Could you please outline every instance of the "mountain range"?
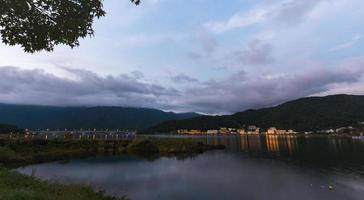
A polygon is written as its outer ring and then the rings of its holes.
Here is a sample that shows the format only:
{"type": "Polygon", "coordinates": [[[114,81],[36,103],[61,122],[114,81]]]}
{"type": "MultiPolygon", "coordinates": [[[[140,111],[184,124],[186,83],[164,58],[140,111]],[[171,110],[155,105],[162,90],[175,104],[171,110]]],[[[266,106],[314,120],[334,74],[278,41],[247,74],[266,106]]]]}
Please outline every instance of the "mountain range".
{"type": "Polygon", "coordinates": [[[38,129],[62,129],[66,128],[71,129],[78,129],[82,128],[86,129],[90,128],[103,129],[145,129],[166,120],[177,120],[200,116],[195,113],[181,113],[165,112],[160,110],[145,108],[110,107],[65,107],[43,106],[21,105],[0,104],[0,124],[12,124],[21,128],[38,129]]]}
{"type": "Polygon", "coordinates": [[[293,129],[296,131],[310,131],[337,128],[345,126],[355,126],[359,123],[364,122],[364,96],[352,95],[333,95],[324,97],[308,97],[295,100],[272,107],[257,109],[252,109],[230,115],[212,116],[200,115],[196,113],[181,113],[165,112],[157,109],[141,108],[113,107],[64,107],[0,104],[0,124],[12,124],[21,128],[38,129],[62,129],[66,128],[71,129],[86,129],[90,128],[103,129],[133,129],[144,130],[145,133],[165,133],[181,129],[200,129],[204,130],[213,129],[217,129],[221,127],[242,128],[251,125],[255,125],[264,129],[273,126],[282,129],[293,129]]]}
{"type": "Polygon", "coordinates": [[[203,130],[214,129],[221,127],[242,128],[251,125],[255,125],[262,128],[268,128],[272,126],[282,129],[293,129],[296,131],[313,131],[336,128],[347,126],[355,126],[364,122],[364,96],[352,95],[334,95],[323,97],[308,97],[295,100],[272,107],[263,108],[254,110],[252,109],[230,115],[218,116],[203,116],[182,120],[169,120],[146,130],[145,133],[165,133],[181,129],[199,129],[203,130]]]}

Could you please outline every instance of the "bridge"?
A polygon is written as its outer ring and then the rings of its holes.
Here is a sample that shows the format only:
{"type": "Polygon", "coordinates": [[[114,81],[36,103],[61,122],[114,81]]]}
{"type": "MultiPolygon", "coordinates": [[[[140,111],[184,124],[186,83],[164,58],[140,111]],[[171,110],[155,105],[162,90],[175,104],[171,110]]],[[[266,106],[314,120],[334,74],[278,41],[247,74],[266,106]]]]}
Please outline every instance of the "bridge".
{"type": "Polygon", "coordinates": [[[24,137],[25,139],[44,140],[62,139],[77,140],[108,140],[112,141],[119,140],[128,140],[133,139],[136,135],[136,131],[129,131],[125,130],[121,131],[117,130],[116,131],[112,130],[111,131],[107,130],[99,131],[93,130],[95,131],[86,130],[62,131],[52,131],[46,130],[32,131],[26,130],[25,134],[9,134],[8,137],[11,138],[19,138],[24,137]]]}

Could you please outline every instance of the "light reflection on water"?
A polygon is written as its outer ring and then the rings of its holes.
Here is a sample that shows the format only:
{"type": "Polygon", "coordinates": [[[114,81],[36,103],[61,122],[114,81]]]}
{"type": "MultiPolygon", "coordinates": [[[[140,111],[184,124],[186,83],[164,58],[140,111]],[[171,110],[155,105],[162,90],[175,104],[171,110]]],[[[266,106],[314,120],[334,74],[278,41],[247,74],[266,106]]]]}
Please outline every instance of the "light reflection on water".
{"type": "Polygon", "coordinates": [[[226,144],[228,150],[208,152],[192,158],[181,160],[170,158],[162,158],[151,162],[133,157],[127,156],[96,158],[84,160],[76,160],[65,164],[51,163],[36,165],[18,169],[22,173],[31,174],[35,168],[35,176],[47,180],[55,180],[68,183],[78,183],[89,184],[97,188],[101,187],[108,193],[114,195],[126,195],[136,200],[141,199],[228,199],[275,199],[279,200],[292,199],[363,199],[364,191],[364,177],[362,176],[364,145],[363,141],[331,137],[264,136],[247,135],[243,136],[202,136],[193,138],[212,144],[226,144]],[[329,185],[334,187],[333,192],[328,189],[329,185]]]}
{"type": "MultiPolygon", "coordinates": [[[[179,138],[193,138],[209,144],[224,144],[229,152],[242,152],[257,157],[263,157],[284,160],[295,161],[301,164],[312,165],[316,167],[341,167],[342,169],[349,168],[363,169],[364,165],[364,140],[329,136],[313,136],[291,135],[241,135],[231,136],[228,135],[224,136],[172,136],[179,138]]],[[[160,137],[172,137],[170,136],[157,136],[160,137]]]]}

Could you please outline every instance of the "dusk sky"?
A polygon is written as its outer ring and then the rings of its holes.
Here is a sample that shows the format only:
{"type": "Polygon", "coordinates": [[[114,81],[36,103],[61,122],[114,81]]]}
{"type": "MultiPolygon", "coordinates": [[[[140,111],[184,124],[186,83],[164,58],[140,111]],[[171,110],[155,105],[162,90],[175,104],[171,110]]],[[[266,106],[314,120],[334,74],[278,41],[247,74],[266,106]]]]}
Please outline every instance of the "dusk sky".
{"type": "Polygon", "coordinates": [[[146,107],[178,112],[190,111],[211,114],[221,114],[232,113],[248,109],[276,105],[285,101],[307,96],[318,96],[343,93],[352,94],[364,94],[364,0],[173,0],[143,0],[141,6],[135,6],[127,0],[105,0],[106,16],[94,22],[95,36],[81,40],[81,46],[73,49],[65,46],[57,46],[54,52],[26,53],[19,47],[11,47],[0,44],[0,103],[69,106],[87,106],[108,105],[135,107],[146,107]]]}

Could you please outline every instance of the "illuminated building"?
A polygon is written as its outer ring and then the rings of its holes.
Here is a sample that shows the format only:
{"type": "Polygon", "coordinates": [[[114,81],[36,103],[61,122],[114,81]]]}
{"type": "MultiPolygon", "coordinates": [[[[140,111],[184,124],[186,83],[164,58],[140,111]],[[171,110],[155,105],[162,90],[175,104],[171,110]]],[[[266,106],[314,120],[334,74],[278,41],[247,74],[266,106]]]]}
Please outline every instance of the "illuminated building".
{"type": "Polygon", "coordinates": [[[244,129],[237,129],[237,133],[239,133],[241,135],[247,134],[246,133],[244,129]]]}
{"type": "Polygon", "coordinates": [[[220,134],[228,134],[229,132],[227,128],[220,128],[219,131],[220,134]]]}
{"type": "Polygon", "coordinates": [[[207,134],[214,135],[219,133],[219,131],[217,130],[209,130],[208,129],[207,134]]]}

